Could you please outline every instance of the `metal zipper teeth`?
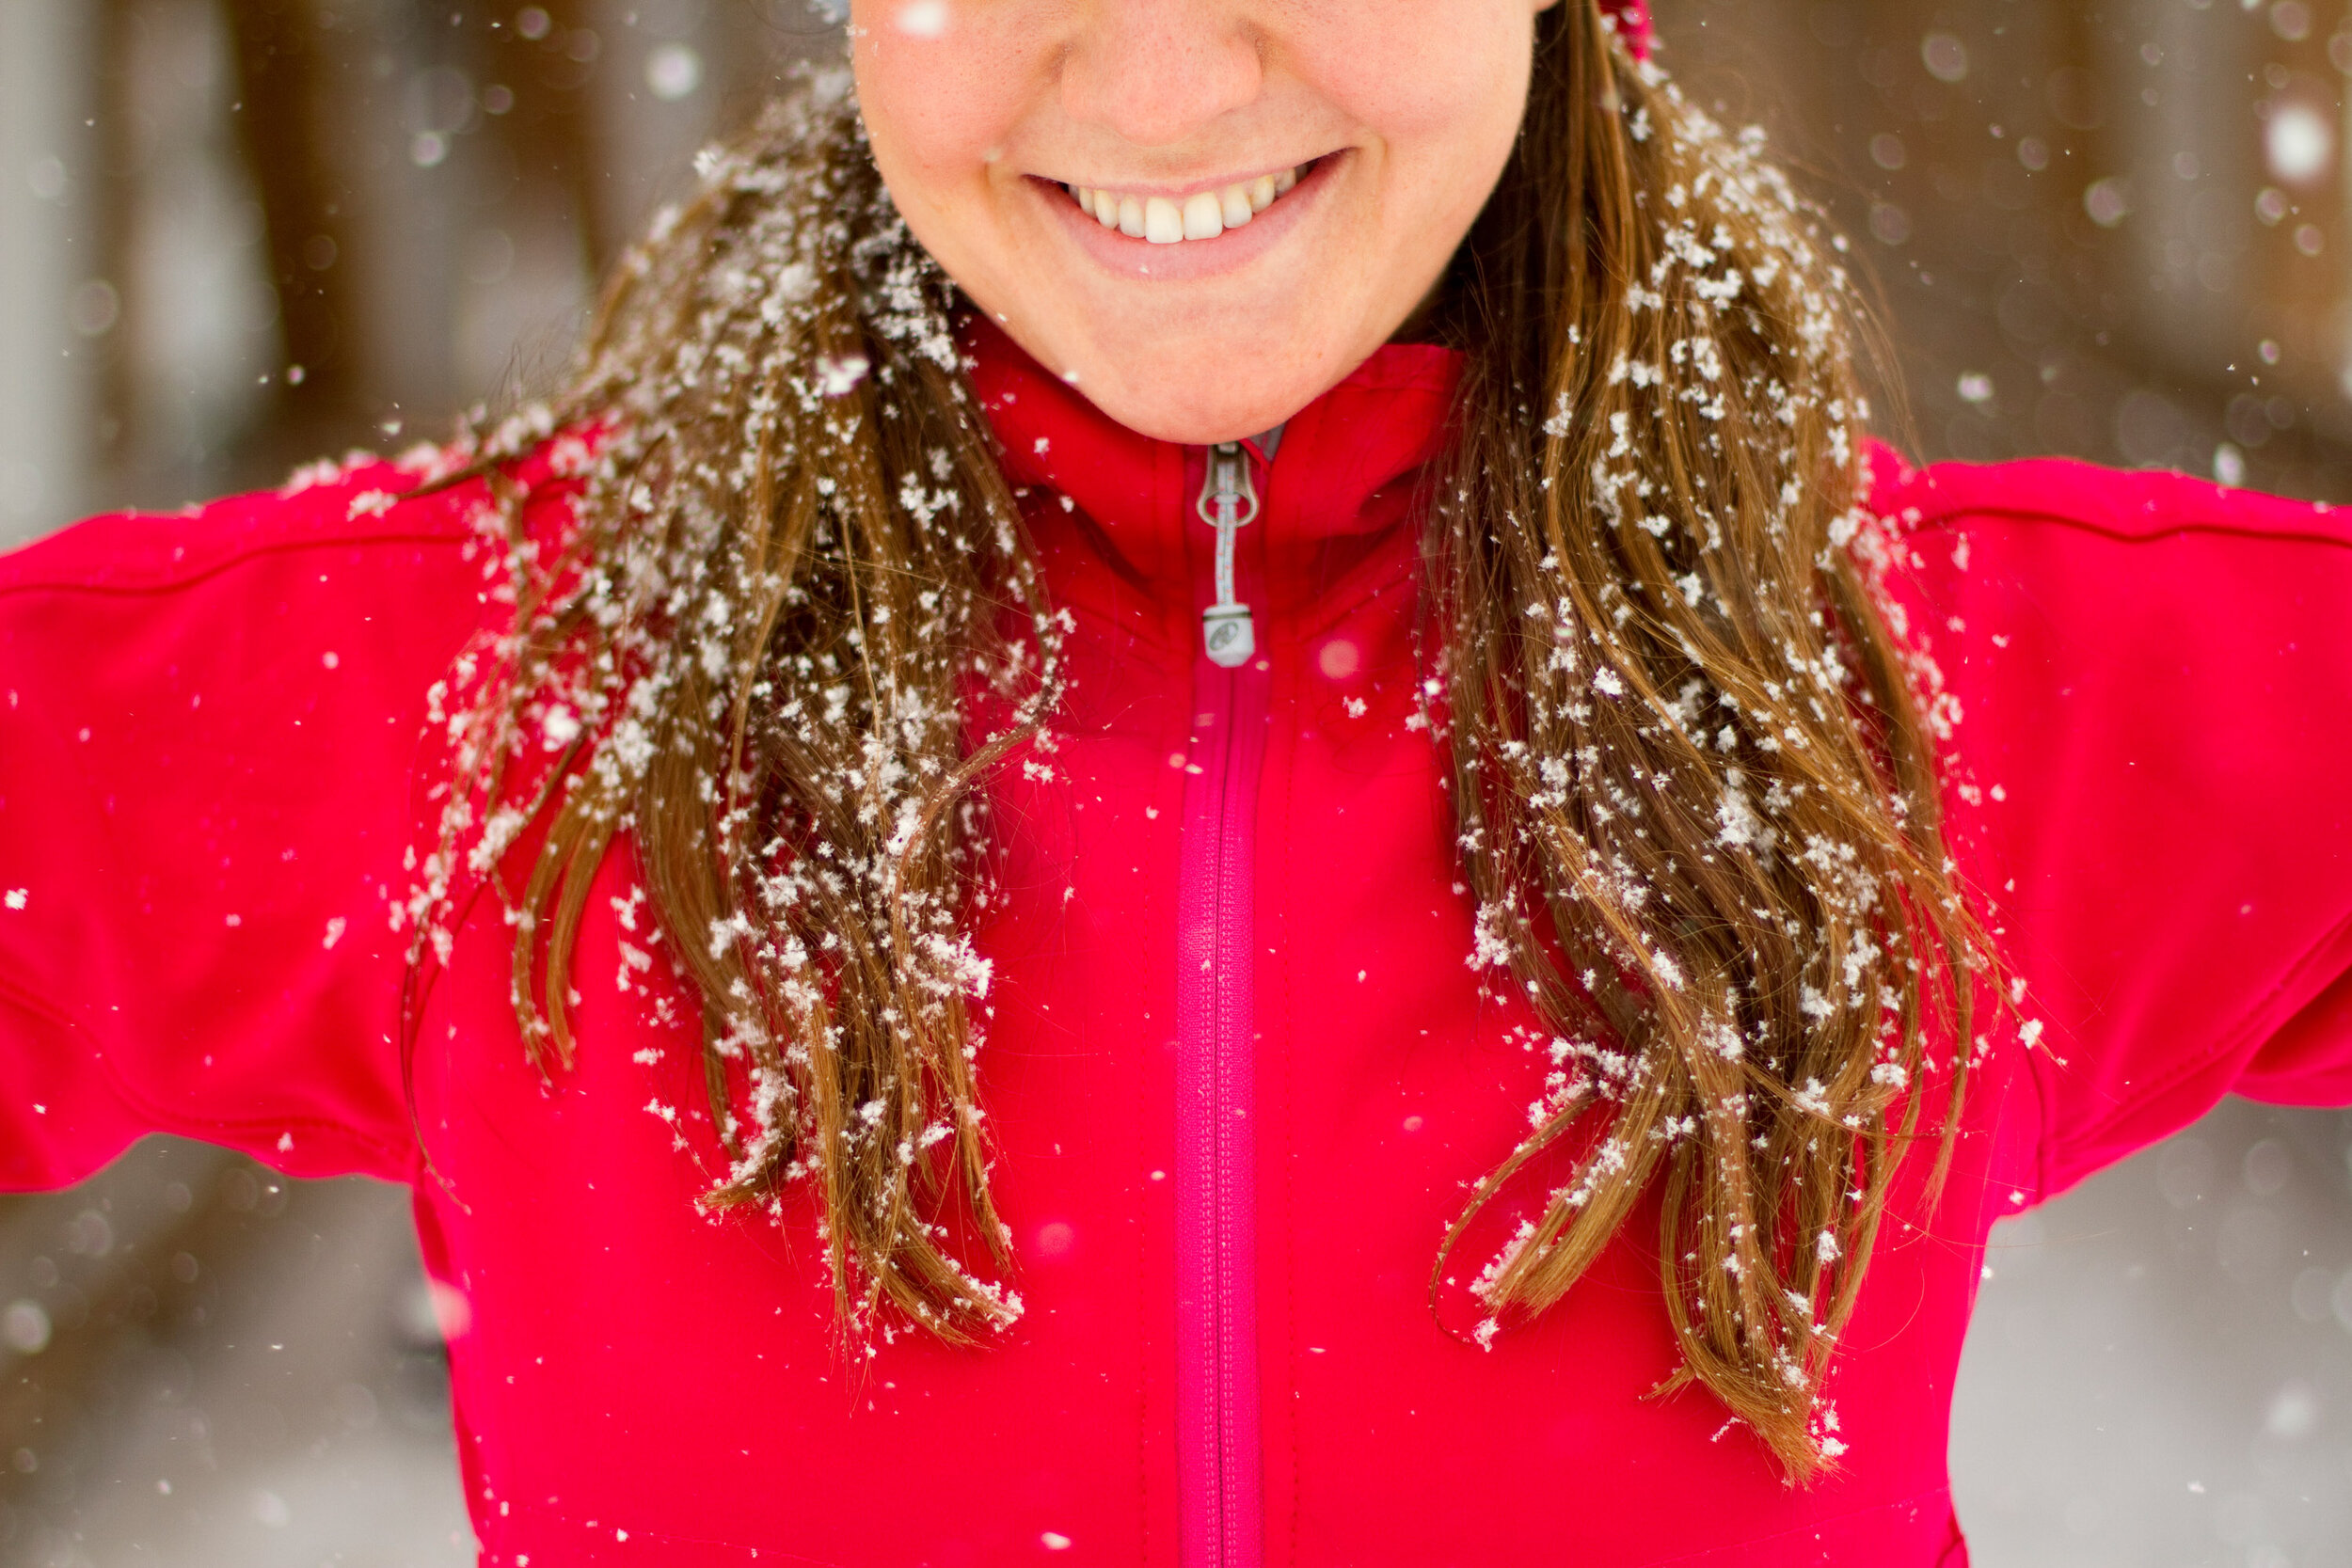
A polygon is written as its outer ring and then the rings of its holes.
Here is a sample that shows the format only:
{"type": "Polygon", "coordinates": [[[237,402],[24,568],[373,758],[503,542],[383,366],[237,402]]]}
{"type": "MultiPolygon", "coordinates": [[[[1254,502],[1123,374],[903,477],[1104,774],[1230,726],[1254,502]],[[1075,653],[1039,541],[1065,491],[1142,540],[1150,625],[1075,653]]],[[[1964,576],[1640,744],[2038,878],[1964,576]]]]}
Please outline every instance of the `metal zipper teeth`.
{"type": "Polygon", "coordinates": [[[1178,1423],[1180,1561],[1187,1568],[1257,1568],[1262,1561],[1263,1471],[1255,1310],[1253,924],[1255,803],[1264,745],[1268,673],[1252,658],[1232,664],[1231,635],[1219,645],[1216,616],[1238,613],[1244,638],[1253,629],[1233,591],[1232,531],[1238,525],[1230,451],[1209,452],[1199,514],[1219,529],[1217,591],[1196,665],[1193,736],[1188,754],[1180,895],[1178,1117],[1178,1423]]]}

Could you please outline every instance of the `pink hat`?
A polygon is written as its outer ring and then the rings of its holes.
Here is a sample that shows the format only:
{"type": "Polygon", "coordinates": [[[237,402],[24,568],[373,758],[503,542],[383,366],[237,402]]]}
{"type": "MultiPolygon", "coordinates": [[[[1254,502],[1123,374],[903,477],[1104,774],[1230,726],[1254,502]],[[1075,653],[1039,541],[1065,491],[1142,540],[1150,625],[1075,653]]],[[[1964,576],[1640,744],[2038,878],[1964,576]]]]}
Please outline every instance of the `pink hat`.
{"type": "Polygon", "coordinates": [[[1646,57],[1651,46],[1653,32],[1647,0],[1601,0],[1601,8],[1604,14],[1614,18],[1620,32],[1625,36],[1633,54],[1638,57],[1646,57]]]}

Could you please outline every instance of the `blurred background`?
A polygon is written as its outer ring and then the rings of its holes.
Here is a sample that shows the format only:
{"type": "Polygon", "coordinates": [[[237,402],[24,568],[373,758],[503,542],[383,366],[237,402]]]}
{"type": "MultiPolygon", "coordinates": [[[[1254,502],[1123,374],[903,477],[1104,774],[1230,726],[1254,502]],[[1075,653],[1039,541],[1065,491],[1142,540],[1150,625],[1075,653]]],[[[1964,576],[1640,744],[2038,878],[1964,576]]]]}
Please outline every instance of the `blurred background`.
{"type": "MultiPolygon", "coordinates": [[[[303,458],[441,436],[468,405],[507,400],[560,373],[597,276],[708,138],[746,114],[792,59],[839,48],[802,0],[0,0],[0,544],[107,507],[159,507],[276,481],[303,458]]],[[[2352,160],[2345,155],[2352,14],[2302,0],[1664,0],[1664,62],[1732,124],[1760,123],[1851,238],[1896,345],[1882,413],[1888,432],[1928,459],[2062,453],[2352,501],[2352,160]]],[[[400,1191],[362,1182],[295,1183],[218,1150],[156,1140],[72,1193],[0,1199],[0,1567],[414,1568],[472,1561],[452,1453],[441,1348],[400,1191]]],[[[1979,1565],[2352,1564],[2352,1117],[2227,1103],[2195,1129],[1997,1232],[1959,1393],[1952,1464],[1979,1565]]]]}

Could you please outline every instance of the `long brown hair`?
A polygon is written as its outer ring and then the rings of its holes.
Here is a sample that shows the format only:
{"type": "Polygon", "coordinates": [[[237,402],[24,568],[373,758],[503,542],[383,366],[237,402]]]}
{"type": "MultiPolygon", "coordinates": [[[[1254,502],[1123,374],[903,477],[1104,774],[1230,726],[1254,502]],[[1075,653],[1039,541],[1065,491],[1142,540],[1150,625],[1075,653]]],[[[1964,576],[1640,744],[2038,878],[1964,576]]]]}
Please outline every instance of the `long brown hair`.
{"type": "MultiPolygon", "coordinates": [[[[1663,1291],[1685,1366],[1802,1477],[1836,1452],[1814,1419],[1818,1391],[1924,1101],[1927,1039],[1963,1039],[1983,945],[1945,869],[1929,719],[1868,582],[1874,535],[1858,509],[1854,302],[1828,234],[1750,142],[1724,137],[1581,0],[1541,17],[1532,95],[1517,154],[1454,263],[1436,326],[1467,353],[1455,450],[1429,489],[1428,651],[1486,974],[1522,990],[1558,1032],[1551,1090],[1533,1137],[1477,1189],[1473,1212],[1534,1157],[1578,1130],[1577,1174],[1478,1278],[1499,1323],[1555,1303],[1655,1187],[1663,1291]]],[[[490,470],[565,427],[598,433],[569,534],[545,538],[506,495],[516,617],[460,720],[460,778],[418,902],[430,936],[462,877],[511,860],[515,1003],[534,1055],[568,1063],[570,950],[597,865],[624,831],[633,839],[666,948],[703,999],[709,1103],[730,1160],[707,1204],[775,1203],[789,1182],[814,1185],[842,1320],[856,1331],[885,1303],[951,1341],[1012,1321],[1019,1297],[976,1273],[950,1238],[976,1234],[1000,1275],[1012,1261],[991,1200],[977,1069],[986,971],[966,932],[990,890],[992,830],[978,779],[1014,754],[1049,768],[1062,634],[957,355],[954,289],[908,236],[872,166],[843,71],[818,74],[704,166],[701,190],[622,265],[571,388],[553,406],[481,438],[490,470]]],[[[1963,1063],[1954,1062],[1940,1120],[1948,1139],[1963,1063]]]]}

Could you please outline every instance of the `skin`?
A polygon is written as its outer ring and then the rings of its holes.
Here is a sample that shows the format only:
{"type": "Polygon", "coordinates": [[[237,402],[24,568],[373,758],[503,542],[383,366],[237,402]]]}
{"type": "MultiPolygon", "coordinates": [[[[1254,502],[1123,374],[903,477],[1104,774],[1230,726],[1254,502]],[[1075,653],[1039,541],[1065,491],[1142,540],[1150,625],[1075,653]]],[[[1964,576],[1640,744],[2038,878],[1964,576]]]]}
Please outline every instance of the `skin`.
{"type": "Polygon", "coordinates": [[[1552,0],[854,0],[851,49],[860,99],[878,166],[913,232],[965,292],[1041,363],[1069,378],[1109,417],[1150,436],[1190,444],[1241,438],[1278,424],[1343,378],[1406,322],[1436,283],[1506,165],[1525,107],[1536,14],[1552,0]],[[1177,197],[1321,159],[1302,183],[1246,225],[1211,240],[1159,246],[1101,229],[1062,188],[1065,182],[1177,197]]]}

